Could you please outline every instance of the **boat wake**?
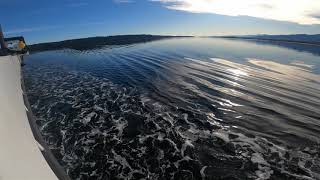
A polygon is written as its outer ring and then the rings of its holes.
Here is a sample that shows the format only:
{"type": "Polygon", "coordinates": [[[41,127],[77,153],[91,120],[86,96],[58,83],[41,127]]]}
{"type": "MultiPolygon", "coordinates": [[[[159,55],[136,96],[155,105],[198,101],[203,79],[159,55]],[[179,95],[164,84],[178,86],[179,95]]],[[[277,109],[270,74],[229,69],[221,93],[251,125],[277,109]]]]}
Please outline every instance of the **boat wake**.
{"type": "Polygon", "coordinates": [[[260,45],[250,42],[226,40],[210,38],[189,38],[187,39],[174,39],[124,47],[97,49],[90,51],[81,51],[66,50],[37,53],[25,58],[27,65],[23,68],[27,94],[42,134],[57,158],[65,168],[72,179],[236,179],[299,179],[303,180],[320,179],[320,95],[319,56],[286,49],[278,46],[260,45]]]}
{"type": "MultiPolygon", "coordinates": [[[[319,178],[319,146],[307,147],[303,149],[281,146],[271,142],[265,138],[242,133],[237,128],[226,124],[222,118],[223,110],[219,110],[219,107],[202,108],[200,104],[165,103],[159,99],[155,99],[153,94],[142,93],[135,87],[117,85],[104,78],[99,78],[85,72],[62,70],[64,68],[51,66],[41,66],[30,74],[26,66],[26,80],[28,95],[33,111],[38,118],[38,124],[45,139],[56,156],[73,179],[214,179],[269,179],[269,177],[287,179],[308,179],[319,178]]],[[[230,107],[237,105],[229,101],[230,107]]],[[[185,84],[187,88],[191,84],[185,84]]]]}

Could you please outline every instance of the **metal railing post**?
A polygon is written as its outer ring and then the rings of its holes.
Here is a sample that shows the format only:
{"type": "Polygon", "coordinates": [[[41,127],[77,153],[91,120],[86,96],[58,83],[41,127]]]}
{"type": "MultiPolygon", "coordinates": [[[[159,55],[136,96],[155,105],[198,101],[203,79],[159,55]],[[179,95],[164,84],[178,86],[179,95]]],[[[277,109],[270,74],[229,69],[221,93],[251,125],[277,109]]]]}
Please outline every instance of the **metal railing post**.
{"type": "Polygon", "coordinates": [[[0,26],[0,41],[1,49],[7,49],[7,48],[4,38],[3,32],[1,27],[1,23],[0,26]]]}

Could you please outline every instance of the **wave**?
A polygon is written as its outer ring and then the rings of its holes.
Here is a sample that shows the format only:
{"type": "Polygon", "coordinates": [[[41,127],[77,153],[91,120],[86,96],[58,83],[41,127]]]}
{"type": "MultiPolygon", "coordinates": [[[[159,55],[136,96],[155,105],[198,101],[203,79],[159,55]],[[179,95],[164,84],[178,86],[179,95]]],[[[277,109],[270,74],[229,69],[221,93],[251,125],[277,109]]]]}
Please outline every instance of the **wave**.
{"type": "Polygon", "coordinates": [[[320,126],[319,122],[320,112],[319,75],[312,73],[312,67],[301,63],[283,64],[273,60],[249,58],[242,64],[222,58],[210,58],[202,59],[161,51],[136,49],[132,47],[115,49],[99,54],[95,64],[91,64],[92,71],[84,71],[59,62],[32,60],[23,68],[28,96],[42,134],[57,158],[73,179],[226,179],[320,179],[319,138],[320,126]]]}

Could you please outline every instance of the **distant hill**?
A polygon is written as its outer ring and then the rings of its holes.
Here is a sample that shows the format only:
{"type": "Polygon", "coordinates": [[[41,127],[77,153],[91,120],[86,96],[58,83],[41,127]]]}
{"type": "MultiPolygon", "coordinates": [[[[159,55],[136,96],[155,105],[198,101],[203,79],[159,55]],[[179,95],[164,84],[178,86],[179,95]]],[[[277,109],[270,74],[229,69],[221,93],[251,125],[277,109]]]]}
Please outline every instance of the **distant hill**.
{"type": "Polygon", "coordinates": [[[311,44],[320,45],[320,34],[313,35],[301,34],[297,34],[293,35],[260,35],[242,36],[221,36],[219,37],[226,38],[233,38],[248,39],[265,40],[278,41],[282,41],[300,43],[304,43],[311,44]]]}
{"type": "Polygon", "coordinates": [[[300,42],[313,43],[320,44],[320,34],[314,35],[301,34],[298,34],[294,35],[260,35],[254,36],[252,37],[263,39],[278,40],[282,40],[293,41],[300,42]]]}
{"type": "Polygon", "coordinates": [[[42,43],[30,45],[28,47],[29,51],[33,52],[40,51],[54,50],[65,49],[86,50],[94,49],[97,48],[108,45],[127,45],[136,43],[140,43],[158,40],[169,38],[184,37],[188,37],[186,36],[168,36],[148,35],[118,35],[118,36],[96,37],[92,37],[79,39],[75,39],[56,42],[42,43]]]}
{"type": "Polygon", "coordinates": [[[320,34],[316,35],[297,34],[295,35],[262,35],[240,36],[213,36],[211,37],[219,38],[223,38],[239,40],[245,40],[257,43],[258,44],[264,44],[277,46],[284,47],[289,49],[293,49],[297,51],[306,52],[311,53],[318,56],[320,55],[320,34]]]}

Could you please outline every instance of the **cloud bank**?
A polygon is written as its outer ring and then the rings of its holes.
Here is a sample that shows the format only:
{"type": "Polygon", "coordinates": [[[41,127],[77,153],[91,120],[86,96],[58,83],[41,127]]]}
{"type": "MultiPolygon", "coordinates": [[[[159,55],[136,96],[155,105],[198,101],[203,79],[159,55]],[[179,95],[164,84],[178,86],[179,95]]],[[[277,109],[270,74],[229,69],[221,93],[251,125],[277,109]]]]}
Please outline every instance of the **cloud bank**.
{"type": "Polygon", "coordinates": [[[211,13],[223,15],[234,16],[247,16],[268,19],[282,21],[286,21],[305,25],[320,24],[320,18],[314,14],[319,14],[320,10],[320,0],[151,0],[151,1],[163,3],[167,8],[177,10],[185,11],[195,13],[211,13]]]}

